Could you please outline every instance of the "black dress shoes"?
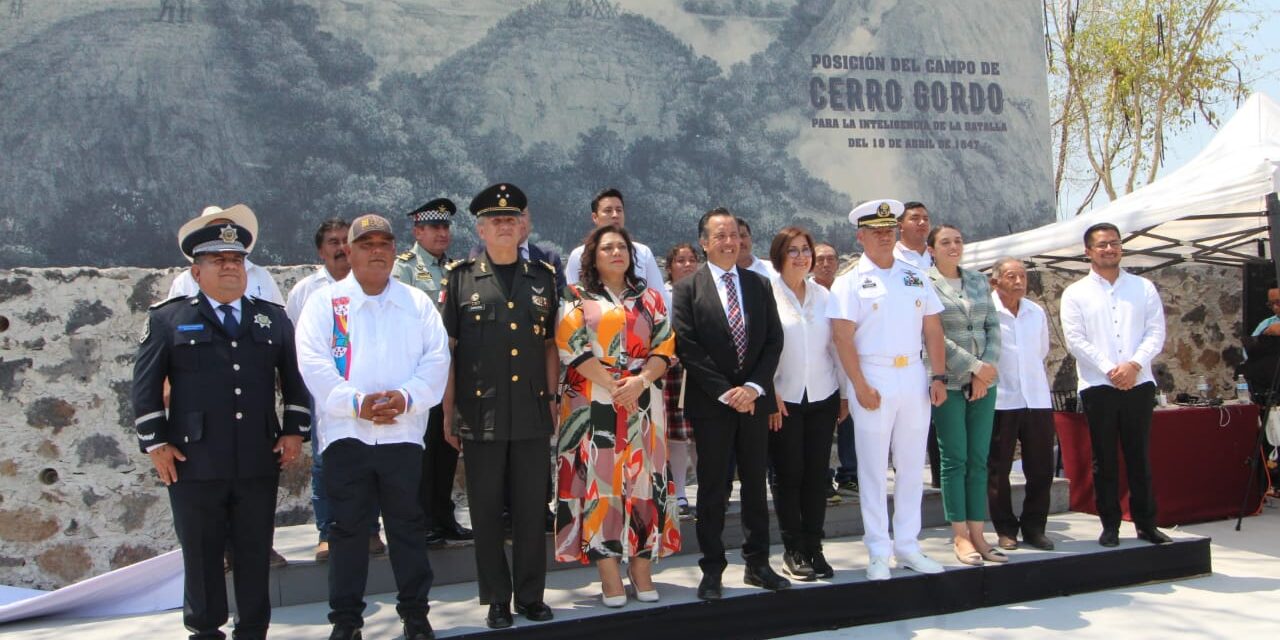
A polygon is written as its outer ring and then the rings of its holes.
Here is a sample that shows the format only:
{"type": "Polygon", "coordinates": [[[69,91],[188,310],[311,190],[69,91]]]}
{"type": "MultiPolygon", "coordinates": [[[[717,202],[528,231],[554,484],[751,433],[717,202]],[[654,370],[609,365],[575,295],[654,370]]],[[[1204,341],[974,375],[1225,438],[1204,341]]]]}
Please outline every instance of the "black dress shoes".
{"type": "Polygon", "coordinates": [[[809,559],[814,575],[815,579],[829,579],[834,577],[834,569],[827,561],[822,551],[816,551],[811,554],[809,559]]]}
{"type": "Polygon", "coordinates": [[[784,566],[787,572],[793,577],[802,581],[811,581],[816,579],[814,569],[808,558],[796,551],[787,551],[783,553],[784,566]]]}
{"type": "Polygon", "coordinates": [[[433,528],[428,530],[426,536],[426,544],[431,548],[441,548],[447,545],[447,540],[442,531],[433,528]]]}
{"type": "Polygon", "coordinates": [[[761,564],[757,565],[748,565],[745,570],[744,577],[744,582],[749,585],[763,588],[767,590],[775,591],[790,588],[791,585],[789,581],[776,573],[768,564],[761,564]]]}
{"type": "Polygon", "coordinates": [[[1170,543],[1173,540],[1165,534],[1154,527],[1148,529],[1140,528],[1137,531],[1137,538],[1157,545],[1170,543]]]}
{"type": "Polygon", "coordinates": [[[438,533],[443,539],[450,541],[468,541],[474,539],[474,535],[471,529],[462,526],[456,522],[452,522],[446,525],[434,528],[434,531],[438,533]]]}
{"type": "Polygon", "coordinates": [[[1118,530],[1112,529],[1104,529],[1103,533],[1100,536],[1098,541],[1101,546],[1108,547],[1115,547],[1119,545],[1119,539],[1118,530]]]}
{"type": "Polygon", "coordinates": [[[329,640],[362,640],[361,628],[348,624],[335,624],[332,629],[329,640]]]}
{"type": "Polygon", "coordinates": [[[704,573],[698,586],[697,591],[697,598],[701,600],[707,600],[709,601],[722,599],[722,592],[721,575],[717,573],[716,574],[704,573]]]}
{"type": "Polygon", "coordinates": [[[554,616],[552,609],[542,601],[538,601],[530,604],[516,604],[515,611],[531,621],[550,621],[554,616]]]}
{"type": "Polygon", "coordinates": [[[489,605],[489,610],[486,619],[486,625],[492,629],[502,629],[511,627],[514,623],[510,607],[507,603],[493,603],[489,605]]]}
{"type": "Polygon", "coordinates": [[[1054,550],[1055,546],[1053,542],[1042,533],[1033,533],[1031,534],[1024,534],[1024,542],[1035,548],[1042,550],[1054,550]]]}
{"type": "Polygon", "coordinates": [[[407,618],[402,620],[403,626],[404,640],[434,640],[435,635],[431,626],[426,617],[422,616],[417,618],[407,618]]]}

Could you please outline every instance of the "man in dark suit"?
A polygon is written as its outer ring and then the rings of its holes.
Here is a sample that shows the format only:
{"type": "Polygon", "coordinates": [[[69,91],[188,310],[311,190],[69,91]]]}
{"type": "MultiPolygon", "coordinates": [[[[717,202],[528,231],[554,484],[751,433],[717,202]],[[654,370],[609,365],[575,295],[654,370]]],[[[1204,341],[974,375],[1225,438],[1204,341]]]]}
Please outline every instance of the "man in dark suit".
{"type": "Polygon", "coordinates": [[[677,354],[688,372],[684,413],[693,425],[698,458],[697,537],[703,556],[699,562],[703,575],[697,594],[700,599],[715,600],[722,596],[721,575],[727,564],[721,537],[728,498],[727,476],[731,457],[735,456],[741,487],[742,521],[746,537],[742,552],[746,562],[745,583],[771,590],[787,589],[791,584],[773,571],[769,564],[769,517],[765,485],[767,461],[767,417],[776,407],[772,382],[783,345],[782,329],[770,285],[761,275],[735,267],[739,250],[738,221],[726,208],[716,208],[703,215],[699,222],[699,241],[708,261],[692,276],[679,281],[674,289],[673,320],[677,338],[677,354]]]}
{"type": "Polygon", "coordinates": [[[224,638],[220,627],[229,619],[223,564],[224,549],[230,544],[237,609],[235,639],[265,638],[270,618],[268,576],[279,469],[297,460],[310,428],[309,398],[297,367],[292,326],[282,306],[244,295],[247,279],[243,260],[253,236],[245,227],[229,223],[196,228],[181,240],[182,250],[194,260],[190,271],[200,290],[195,295],[171,298],[152,307],[136,358],[132,398],[140,447],[150,457],[168,491],[176,531],[184,556],[184,623],[193,638],[224,638]],[[275,412],[277,376],[285,402],[283,427],[275,412]],[[164,385],[167,378],[171,385],[168,413],[165,409],[164,385]]]}

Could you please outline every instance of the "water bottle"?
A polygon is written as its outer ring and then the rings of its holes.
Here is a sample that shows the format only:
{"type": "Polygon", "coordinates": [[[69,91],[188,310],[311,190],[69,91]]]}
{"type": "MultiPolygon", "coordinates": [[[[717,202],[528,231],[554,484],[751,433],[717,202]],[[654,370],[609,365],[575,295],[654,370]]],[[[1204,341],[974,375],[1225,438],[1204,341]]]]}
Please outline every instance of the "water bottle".
{"type": "Polygon", "coordinates": [[[1242,374],[1237,376],[1235,383],[1236,391],[1236,398],[1239,403],[1250,403],[1251,399],[1248,384],[1243,375],[1242,374]]]}
{"type": "Polygon", "coordinates": [[[1208,400],[1209,396],[1210,386],[1205,375],[1200,375],[1197,379],[1196,387],[1198,396],[1203,400],[1208,400]]]}

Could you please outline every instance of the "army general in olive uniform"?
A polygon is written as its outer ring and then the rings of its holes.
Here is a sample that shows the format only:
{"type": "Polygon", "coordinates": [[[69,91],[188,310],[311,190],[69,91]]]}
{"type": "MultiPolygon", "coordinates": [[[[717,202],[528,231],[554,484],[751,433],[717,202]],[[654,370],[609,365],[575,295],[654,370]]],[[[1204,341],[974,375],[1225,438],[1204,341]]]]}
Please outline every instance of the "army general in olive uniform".
{"type": "Polygon", "coordinates": [[[237,611],[235,638],[265,638],[270,617],[268,575],[280,466],[297,460],[310,427],[309,397],[296,363],[293,327],[282,306],[246,294],[245,255],[253,237],[249,230],[231,222],[196,228],[181,239],[182,252],[193,258],[192,275],[199,288],[195,295],[175,297],[152,307],[135,362],[132,398],[140,447],[147,452],[168,490],[175,529],[184,555],[184,623],[194,638],[224,638],[221,627],[229,617],[223,562],[224,548],[230,546],[237,611]],[[284,400],[283,423],[276,414],[277,378],[284,400]],[[171,402],[165,412],[164,380],[171,381],[171,402]]]}
{"type": "MultiPolygon", "coordinates": [[[[431,409],[424,443],[423,460],[419,497],[427,522],[427,544],[436,548],[452,540],[472,540],[473,532],[457,523],[452,495],[459,451],[445,442],[442,403],[431,409]]],[[[398,255],[392,271],[392,277],[427,294],[440,309],[440,294],[446,283],[447,252],[451,243],[451,222],[457,206],[448,198],[436,198],[408,213],[415,242],[410,250],[398,255]]]]}
{"type": "Polygon", "coordinates": [[[546,566],[545,543],[545,489],[550,470],[550,437],[554,428],[553,407],[560,368],[552,334],[558,303],[553,269],[548,265],[519,258],[520,212],[526,205],[525,195],[514,185],[497,183],[475,197],[469,207],[487,251],[482,255],[450,265],[441,312],[454,349],[449,393],[445,397],[447,438],[465,448],[467,487],[475,544],[480,603],[490,605],[486,623],[493,629],[512,625],[511,601],[514,594],[515,611],[532,620],[551,620],[552,612],[543,601],[546,566]],[[512,572],[505,557],[502,515],[505,491],[509,492],[512,521],[512,572]]]}

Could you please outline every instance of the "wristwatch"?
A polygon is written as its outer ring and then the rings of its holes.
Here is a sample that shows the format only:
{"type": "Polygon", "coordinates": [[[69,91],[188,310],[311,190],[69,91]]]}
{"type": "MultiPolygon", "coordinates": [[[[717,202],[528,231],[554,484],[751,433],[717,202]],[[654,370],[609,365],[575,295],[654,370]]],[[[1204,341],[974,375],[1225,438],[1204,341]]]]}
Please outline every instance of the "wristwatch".
{"type": "Polygon", "coordinates": [[[931,382],[941,382],[945,384],[947,381],[947,374],[936,374],[931,376],[931,382]]]}

